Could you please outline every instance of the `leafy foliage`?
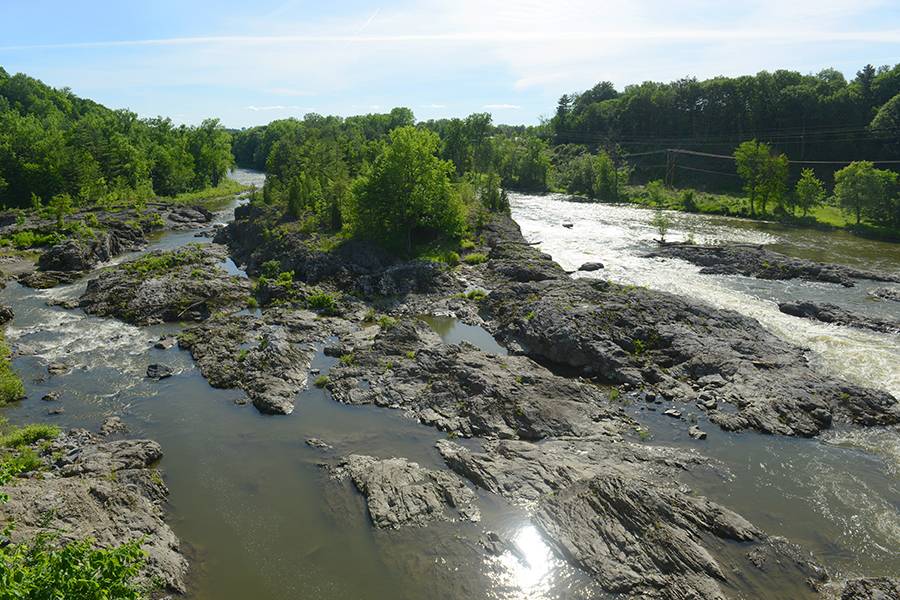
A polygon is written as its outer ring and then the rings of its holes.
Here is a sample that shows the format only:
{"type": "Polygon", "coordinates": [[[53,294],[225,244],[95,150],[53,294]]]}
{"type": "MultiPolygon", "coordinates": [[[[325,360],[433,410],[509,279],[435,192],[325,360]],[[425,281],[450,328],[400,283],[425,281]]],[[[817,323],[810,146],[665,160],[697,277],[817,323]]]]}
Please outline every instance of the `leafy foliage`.
{"type": "Polygon", "coordinates": [[[67,89],[55,89],[23,74],[10,75],[0,67],[0,205],[27,207],[33,198],[50,200],[59,219],[75,205],[147,199],[155,194],[168,196],[218,185],[233,163],[230,135],[216,119],[207,120],[197,127],[176,126],[168,119],[160,118],[141,120],[134,113],[124,110],[111,110],[87,99],[78,98],[67,89]]]}

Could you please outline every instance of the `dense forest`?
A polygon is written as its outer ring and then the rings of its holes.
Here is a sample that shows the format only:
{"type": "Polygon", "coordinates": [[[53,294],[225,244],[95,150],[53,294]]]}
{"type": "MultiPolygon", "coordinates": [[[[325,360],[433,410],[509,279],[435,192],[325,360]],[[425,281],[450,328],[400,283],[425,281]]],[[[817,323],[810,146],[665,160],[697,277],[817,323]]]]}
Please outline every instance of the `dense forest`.
{"type": "Polygon", "coordinates": [[[577,144],[595,150],[602,148],[619,159],[629,161],[636,169],[635,175],[644,179],[664,178],[667,168],[677,171],[669,176],[675,183],[700,185],[718,189],[736,189],[740,184],[733,167],[724,159],[680,153],[673,167],[661,149],[680,149],[730,156],[743,141],[756,139],[790,158],[791,177],[797,179],[803,168],[813,168],[820,177],[831,182],[831,174],[853,160],[887,161],[900,159],[900,64],[877,68],[866,64],[850,82],[838,70],[826,69],[813,76],[784,70],[739,77],[718,77],[703,81],[688,77],[671,83],[646,82],[618,92],[610,82],[601,82],[589,90],[562,96],[545,132],[554,145],[577,144]]]}
{"type": "Polygon", "coordinates": [[[141,119],[128,110],[112,110],[90,100],[77,97],[69,89],[54,89],[24,74],[10,75],[0,66],[0,206],[21,207],[50,202],[55,197],[65,195],[75,204],[102,203],[171,195],[218,185],[233,164],[230,135],[217,120],[207,120],[197,127],[176,126],[167,118],[141,119]]]}

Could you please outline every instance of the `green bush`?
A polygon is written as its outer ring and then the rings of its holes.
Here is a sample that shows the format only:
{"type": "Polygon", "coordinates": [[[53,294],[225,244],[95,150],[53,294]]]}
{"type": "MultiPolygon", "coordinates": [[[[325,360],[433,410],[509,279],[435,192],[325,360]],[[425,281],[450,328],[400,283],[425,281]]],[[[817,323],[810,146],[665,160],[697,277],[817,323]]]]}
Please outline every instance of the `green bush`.
{"type": "Polygon", "coordinates": [[[473,265],[477,265],[485,262],[489,259],[485,254],[481,253],[470,253],[462,259],[466,264],[473,265]]]}
{"type": "Polygon", "coordinates": [[[306,305],[309,309],[314,310],[322,314],[331,316],[339,314],[339,309],[337,299],[331,294],[324,292],[318,292],[309,296],[306,301],[306,305]]]}
{"type": "Polygon", "coordinates": [[[95,547],[93,540],[87,539],[60,544],[56,536],[49,533],[41,533],[32,541],[0,548],[0,600],[22,599],[121,600],[139,600],[145,596],[134,580],[144,565],[146,555],[137,539],[115,548],[109,549],[95,547]]]}
{"type": "Polygon", "coordinates": [[[6,344],[2,333],[0,333],[0,406],[8,403],[17,401],[21,399],[25,396],[25,392],[23,384],[20,378],[12,368],[10,362],[10,356],[11,352],[6,344]]]}
{"type": "Polygon", "coordinates": [[[22,427],[16,428],[10,432],[0,436],[0,447],[11,448],[19,448],[24,446],[28,446],[38,441],[45,440],[51,440],[55,438],[59,435],[60,431],[56,426],[43,424],[32,424],[22,427]]]}
{"type": "Polygon", "coordinates": [[[329,382],[328,376],[324,375],[320,375],[315,379],[314,385],[318,388],[323,388],[327,386],[329,382]]]}

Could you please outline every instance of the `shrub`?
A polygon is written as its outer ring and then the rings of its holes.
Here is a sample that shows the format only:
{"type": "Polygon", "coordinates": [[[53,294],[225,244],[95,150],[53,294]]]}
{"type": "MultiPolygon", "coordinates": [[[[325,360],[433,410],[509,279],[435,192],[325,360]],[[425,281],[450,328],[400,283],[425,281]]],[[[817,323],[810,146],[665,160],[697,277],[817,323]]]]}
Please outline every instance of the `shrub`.
{"type": "Polygon", "coordinates": [[[26,395],[22,381],[12,368],[10,362],[10,351],[4,340],[2,334],[0,334],[0,406],[12,402],[22,399],[26,395]]]}
{"type": "Polygon", "coordinates": [[[137,600],[145,596],[134,581],[144,564],[146,555],[140,546],[140,540],[128,542],[116,548],[107,549],[95,547],[91,539],[73,541],[60,545],[56,536],[48,533],[40,533],[32,541],[0,548],[0,598],[68,598],[86,600],[116,599],[121,600],[137,600]]]}
{"type": "Polygon", "coordinates": [[[263,263],[261,267],[261,275],[268,278],[276,278],[281,272],[281,265],[280,261],[276,260],[270,260],[263,263]]]}
{"type": "Polygon", "coordinates": [[[467,264],[472,265],[476,265],[481,264],[487,261],[488,259],[486,255],[482,253],[472,253],[465,256],[462,260],[467,264]]]}
{"type": "Polygon", "coordinates": [[[467,299],[478,302],[486,298],[487,294],[485,291],[479,289],[475,289],[468,292],[464,295],[467,299]]]}
{"type": "Polygon", "coordinates": [[[17,428],[4,435],[0,436],[0,447],[13,448],[18,448],[30,445],[41,440],[51,440],[58,436],[60,432],[59,428],[51,425],[41,424],[32,424],[23,427],[17,428]]]}
{"type": "Polygon", "coordinates": [[[459,264],[460,260],[460,255],[454,251],[449,251],[446,256],[446,263],[451,266],[455,266],[459,264]]]}
{"type": "Polygon", "coordinates": [[[387,330],[391,329],[396,326],[396,320],[390,316],[384,315],[378,319],[378,324],[382,330],[387,330]]]}
{"type": "Polygon", "coordinates": [[[470,239],[463,239],[460,243],[460,248],[463,250],[470,250],[475,249],[476,245],[474,241],[470,239]]]}
{"type": "Polygon", "coordinates": [[[323,388],[327,386],[329,382],[329,377],[325,375],[321,375],[316,378],[314,383],[315,387],[319,388],[323,388]]]}
{"type": "Polygon", "coordinates": [[[309,309],[317,311],[325,315],[335,315],[339,314],[339,311],[337,299],[331,294],[324,292],[319,292],[309,296],[306,301],[306,304],[309,309]]]}

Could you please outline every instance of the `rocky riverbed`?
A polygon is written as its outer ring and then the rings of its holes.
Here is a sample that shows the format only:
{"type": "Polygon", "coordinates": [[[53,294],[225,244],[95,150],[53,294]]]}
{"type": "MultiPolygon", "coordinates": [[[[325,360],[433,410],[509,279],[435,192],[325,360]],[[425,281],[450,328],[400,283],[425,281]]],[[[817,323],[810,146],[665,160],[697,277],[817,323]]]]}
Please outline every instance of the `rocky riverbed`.
{"type": "MultiPolygon", "coordinates": [[[[521,510],[541,533],[553,552],[599,588],[622,598],[766,598],[776,592],[792,598],[889,598],[899,583],[890,578],[844,580],[827,572],[821,559],[730,508],[693,490],[686,475],[728,479],[727,468],[704,455],[704,444],[718,443],[715,428],[684,435],[687,444],[652,442],[628,405],[665,401],[673,415],[697,406],[704,418],[728,431],[747,429],[793,437],[815,436],[834,427],[882,427],[900,422],[900,408],[892,395],[825,375],[808,361],[808,352],[775,336],[754,319],[685,297],[601,280],[576,279],[526,240],[513,220],[500,215],[476,232],[474,246],[464,252],[486,254],[487,261],[453,266],[386,255],[370,243],[329,240],[300,232],[265,236],[276,217],[266,206],[238,207],[236,221],[216,235],[221,244],[153,252],[97,273],[77,302],[60,304],[145,327],[164,322],[182,322],[182,331],[136,335],[148,338],[158,364],[173,376],[147,384],[165,390],[194,381],[177,364],[170,370],[163,362],[192,359],[211,386],[239,391],[204,414],[210,425],[248,401],[261,413],[278,415],[260,422],[260,429],[228,429],[226,447],[239,449],[233,458],[236,478],[242,455],[266,449],[270,456],[254,467],[247,498],[262,497],[268,465],[302,452],[317,452],[329,500],[358,513],[376,529],[375,540],[403,539],[405,531],[455,531],[481,542],[464,546],[462,554],[477,565],[510,553],[526,560],[511,538],[493,529],[492,513],[499,505],[521,510]],[[375,434],[362,432],[351,445],[314,432],[320,440],[283,432],[288,423],[314,418],[305,405],[312,390],[321,388],[335,411],[381,411],[435,433],[424,450],[409,441],[380,447],[375,434]],[[433,317],[460,321],[489,339],[450,342],[433,317]],[[270,274],[254,283],[223,264],[228,255],[253,277],[270,274]]],[[[130,471],[150,470],[158,458],[147,440],[123,446],[130,457],[140,447],[157,457],[114,466],[111,457],[76,468],[77,476],[48,463],[48,480],[93,476],[108,467],[119,483],[133,485],[130,471]]],[[[160,554],[153,574],[165,576],[172,590],[184,589],[184,562],[162,520],[155,530],[174,554],[160,554]]],[[[81,432],[65,434],[61,441],[75,435],[88,455],[116,456],[115,443],[81,432]]],[[[173,409],[180,419],[195,410],[188,395],[173,409]]],[[[430,573],[443,558],[427,556],[419,566],[430,573]]],[[[164,491],[148,487],[158,512],[164,491]]],[[[227,496],[219,509],[230,515],[236,500],[227,496]]],[[[108,420],[105,432],[119,432],[121,421],[108,420]]],[[[330,412],[329,421],[350,413],[330,412]]],[[[464,569],[451,577],[468,578],[464,569]]]]}

